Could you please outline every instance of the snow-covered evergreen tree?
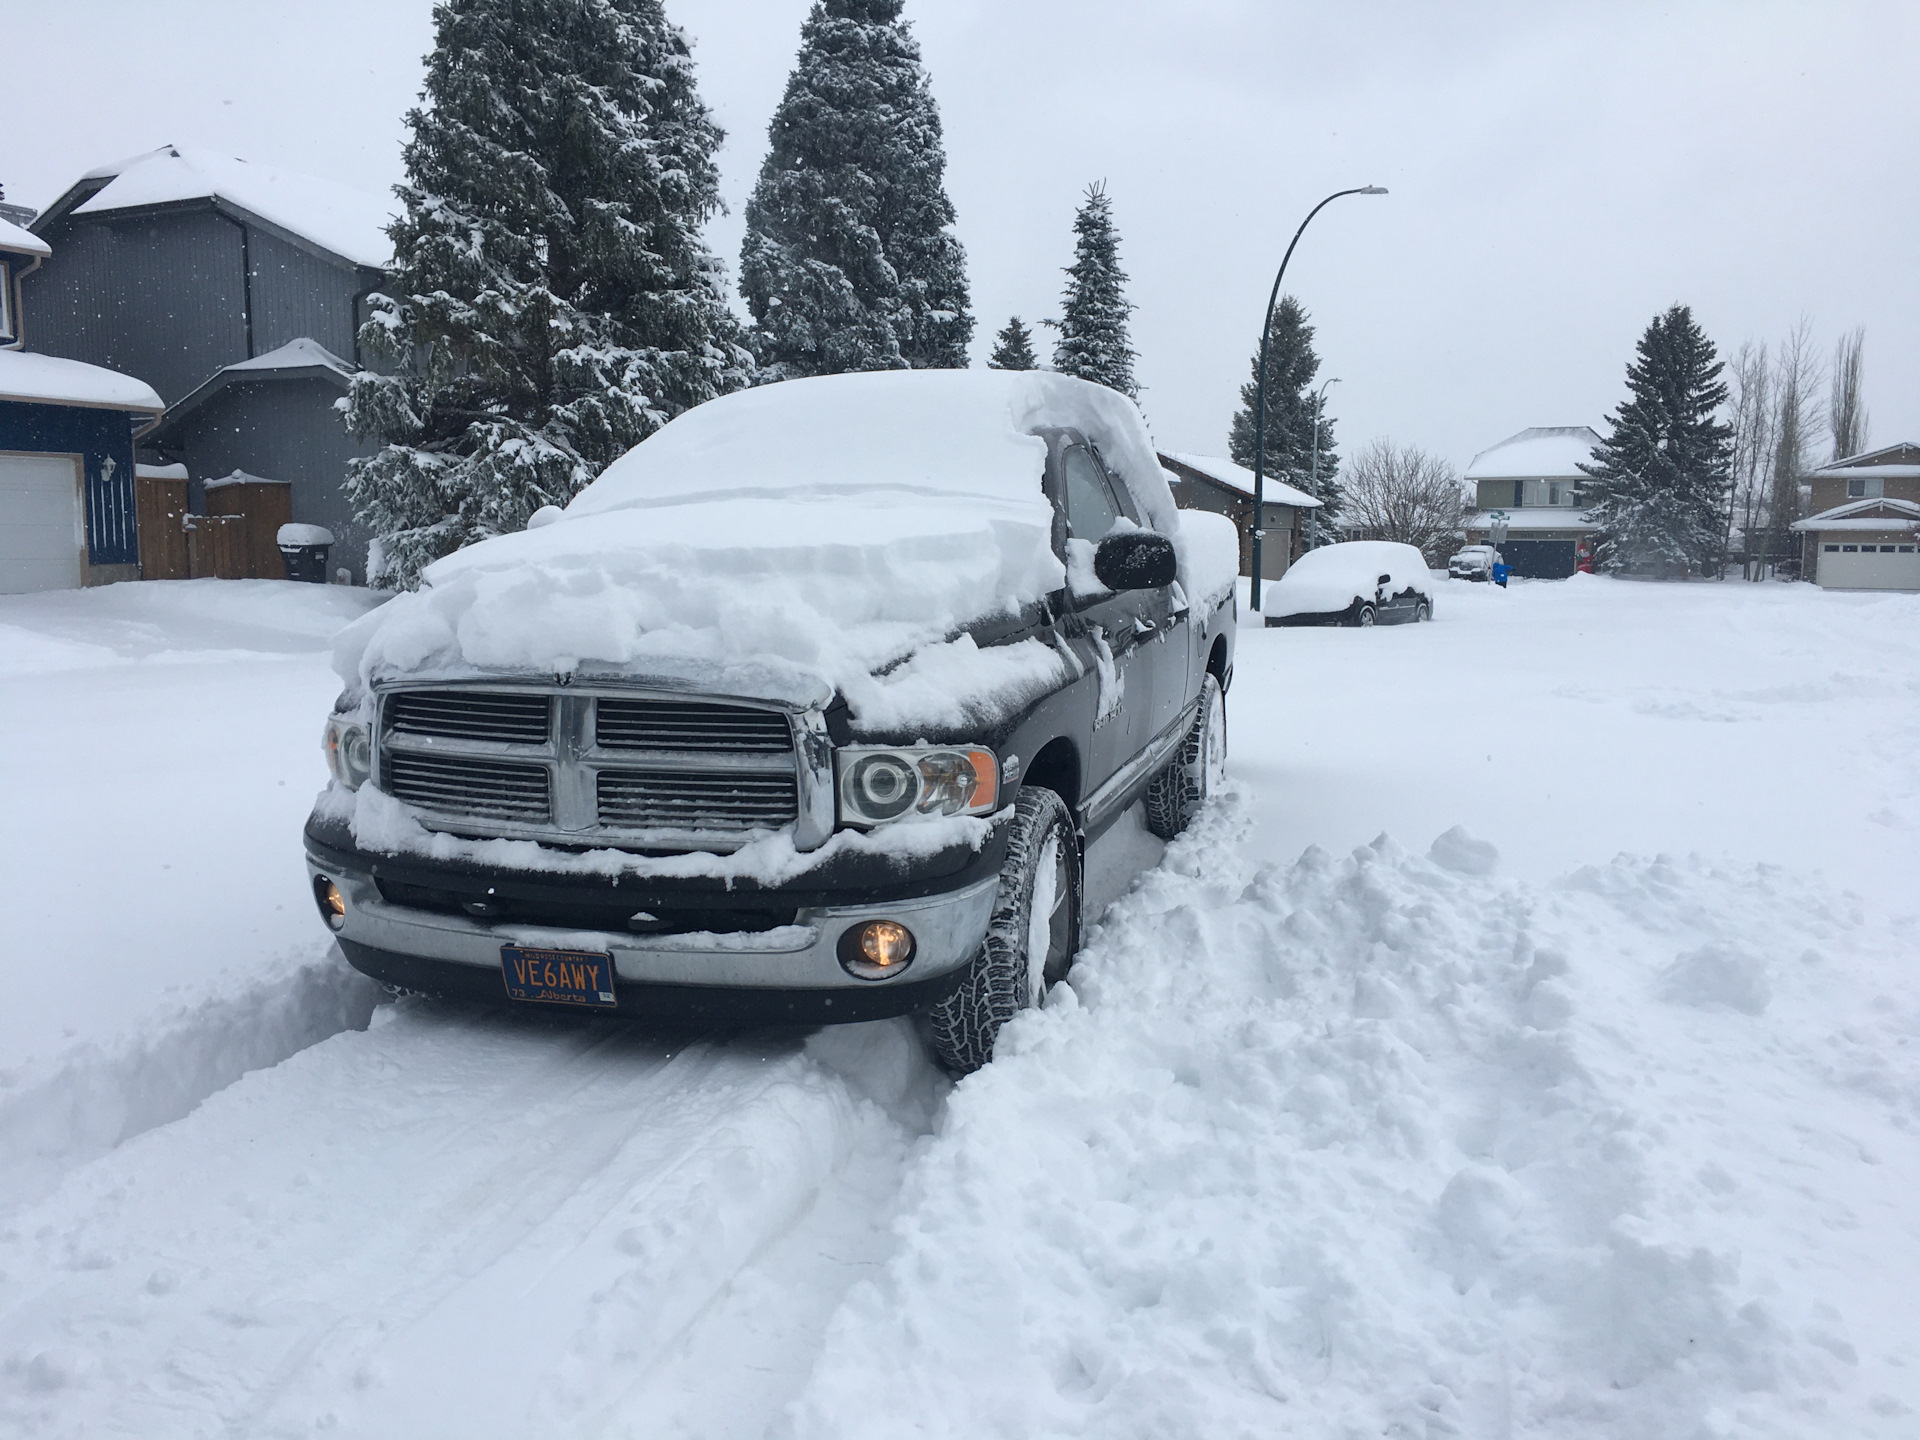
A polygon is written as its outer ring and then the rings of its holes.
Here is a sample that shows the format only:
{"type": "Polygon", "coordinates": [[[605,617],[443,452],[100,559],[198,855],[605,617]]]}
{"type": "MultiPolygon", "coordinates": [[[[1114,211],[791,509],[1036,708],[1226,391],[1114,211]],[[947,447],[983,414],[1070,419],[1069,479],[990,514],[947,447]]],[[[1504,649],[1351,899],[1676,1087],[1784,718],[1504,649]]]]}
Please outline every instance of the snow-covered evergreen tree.
{"type": "Polygon", "coordinates": [[[764,380],[897,368],[965,368],[972,330],[963,248],[951,229],[956,214],[945,189],[941,122],[916,40],[901,16],[902,0],[817,0],[802,27],[799,55],[770,127],[771,147],[747,206],[740,284],[757,328],[752,342],[764,380]]]}
{"type": "Polygon", "coordinates": [[[1137,400],[1139,391],[1132,371],[1136,353],[1131,347],[1128,318],[1134,307],[1125,298],[1126,273],[1119,266],[1117,233],[1113,224],[1111,202],[1101,184],[1089,187],[1075,218],[1075,261],[1066,271],[1068,277],[1054,358],[1056,371],[1103,384],[1137,400]]]}
{"type": "MultiPolygon", "coordinates": [[[[1316,513],[1316,526],[1324,536],[1326,524],[1338,515],[1343,494],[1335,478],[1339,464],[1332,416],[1322,409],[1319,424],[1317,481],[1314,463],[1314,381],[1321,363],[1312,344],[1315,330],[1295,296],[1283,295],[1273,312],[1268,338],[1263,473],[1316,496],[1325,507],[1316,513]]],[[[1241,388],[1241,407],[1230,424],[1229,455],[1236,463],[1253,470],[1256,450],[1255,410],[1258,393],[1260,355],[1257,347],[1250,368],[1253,378],[1241,388]]]]}
{"type": "Polygon", "coordinates": [[[1581,466],[1592,478],[1582,489],[1582,501],[1599,529],[1598,563],[1606,570],[1666,574],[1714,570],[1725,549],[1732,430],[1717,415],[1729,394],[1714,347],[1685,305],[1676,304],[1648,325],[1626,374],[1630,396],[1609,418],[1611,432],[1596,450],[1593,464],[1581,466]]]}
{"type": "Polygon", "coordinates": [[[1039,368],[1038,358],[1033,350],[1031,332],[1017,315],[1011,317],[1007,325],[997,334],[995,347],[988,362],[990,368],[1006,370],[1033,370],[1039,368]]]}
{"type": "Polygon", "coordinates": [[[682,410],[749,382],[752,362],[725,302],[723,268],[701,240],[700,226],[720,205],[713,156],[723,137],[697,92],[688,43],[657,0],[446,0],[437,7],[423,106],[410,112],[402,217],[390,228],[398,268],[388,294],[375,296],[360,339],[391,371],[356,375],[348,407],[348,428],[385,446],[350,466],[346,489],[358,515],[377,537],[384,585],[414,586],[425,564],[478,539],[520,529],[539,506],[565,503],[609,463],[682,410]]]}

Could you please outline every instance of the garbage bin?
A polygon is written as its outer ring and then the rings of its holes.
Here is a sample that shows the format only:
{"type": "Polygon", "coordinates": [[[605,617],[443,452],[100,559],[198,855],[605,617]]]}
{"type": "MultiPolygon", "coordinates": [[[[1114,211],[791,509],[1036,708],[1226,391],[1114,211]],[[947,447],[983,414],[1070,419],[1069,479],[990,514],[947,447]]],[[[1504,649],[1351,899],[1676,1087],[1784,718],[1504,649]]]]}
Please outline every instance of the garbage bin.
{"type": "Polygon", "coordinates": [[[291,523],[280,526],[276,535],[276,542],[281,553],[288,581],[326,583],[328,550],[335,540],[333,534],[324,527],[308,524],[291,523]]]}

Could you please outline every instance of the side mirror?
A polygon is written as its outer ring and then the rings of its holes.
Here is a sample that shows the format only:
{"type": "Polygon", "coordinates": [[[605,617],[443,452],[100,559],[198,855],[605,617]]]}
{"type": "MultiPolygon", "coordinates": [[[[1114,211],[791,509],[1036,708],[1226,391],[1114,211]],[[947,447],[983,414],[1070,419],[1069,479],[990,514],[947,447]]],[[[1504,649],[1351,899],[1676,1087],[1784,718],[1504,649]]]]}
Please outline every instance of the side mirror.
{"type": "Polygon", "coordinates": [[[1378,577],[1378,584],[1384,586],[1391,583],[1391,576],[1388,574],[1383,574],[1378,577]]]}
{"type": "Polygon", "coordinates": [[[1166,587],[1177,578],[1178,561],[1174,545],[1167,537],[1146,529],[1110,533],[1098,543],[1094,558],[1094,574],[1102,585],[1115,592],[1166,587]]]}

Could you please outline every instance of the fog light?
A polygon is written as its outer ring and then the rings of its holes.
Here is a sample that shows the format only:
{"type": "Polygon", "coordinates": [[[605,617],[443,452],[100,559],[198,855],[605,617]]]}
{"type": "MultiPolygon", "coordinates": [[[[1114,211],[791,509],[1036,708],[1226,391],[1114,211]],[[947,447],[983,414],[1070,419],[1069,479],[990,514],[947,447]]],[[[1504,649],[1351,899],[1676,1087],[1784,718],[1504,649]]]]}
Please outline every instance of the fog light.
{"type": "Polygon", "coordinates": [[[313,882],[314,895],[322,917],[330,928],[337,932],[343,928],[346,908],[343,895],[334,882],[322,875],[315,875],[313,882]]]}
{"type": "Polygon", "coordinates": [[[851,974],[864,980],[881,980],[900,973],[910,965],[915,951],[914,935],[906,926],[892,920],[874,920],[857,925],[842,933],[838,946],[840,963],[851,974]]]}

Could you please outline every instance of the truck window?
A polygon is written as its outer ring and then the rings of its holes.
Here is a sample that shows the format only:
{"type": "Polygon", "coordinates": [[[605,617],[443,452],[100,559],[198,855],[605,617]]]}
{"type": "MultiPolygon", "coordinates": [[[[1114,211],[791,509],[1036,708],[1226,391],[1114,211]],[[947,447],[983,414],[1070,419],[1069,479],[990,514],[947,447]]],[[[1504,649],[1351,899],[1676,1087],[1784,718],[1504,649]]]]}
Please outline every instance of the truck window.
{"type": "Polygon", "coordinates": [[[1074,446],[1064,452],[1061,463],[1062,489],[1070,533],[1075,538],[1097,542],[1112,529],[1120,513],[1105,476],[1093,456],[1084,447],[1074,446]]]}

